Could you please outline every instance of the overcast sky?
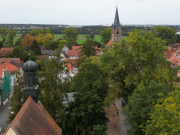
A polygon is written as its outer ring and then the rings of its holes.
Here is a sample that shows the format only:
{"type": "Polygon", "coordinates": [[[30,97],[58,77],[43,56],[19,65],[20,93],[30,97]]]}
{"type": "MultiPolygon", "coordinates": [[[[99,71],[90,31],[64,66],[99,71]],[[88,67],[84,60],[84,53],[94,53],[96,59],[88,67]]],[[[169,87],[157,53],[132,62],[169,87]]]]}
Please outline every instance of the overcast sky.
{"type": "Polygon", "coordinates": [[[116,6],[117,4],[119,15],[120,21],[124,24],[167,24],[180,25],[180,0],[0,0],[0,23],[14,23],[43,24],[58,24],[81,25],[95,25],[108,24],[112,24],[115,14],[116,6]]]}

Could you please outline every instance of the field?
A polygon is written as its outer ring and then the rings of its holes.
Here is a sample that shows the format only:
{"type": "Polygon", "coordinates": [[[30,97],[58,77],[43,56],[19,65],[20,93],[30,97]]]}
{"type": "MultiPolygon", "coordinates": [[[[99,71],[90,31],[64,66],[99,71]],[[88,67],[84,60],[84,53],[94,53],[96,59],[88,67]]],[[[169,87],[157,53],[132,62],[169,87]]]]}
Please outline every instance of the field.
{"type": "MultiPolygon", "coordinates": [[[[80,35],[82,34],[78,35],[77,43],[80,44],[84,43],[86,40],[86,36],[89,36],[87,35],[80,35]]],[[[54,39],[55,41],[58,40],[58,39],[63,37],[63,34],[54,34],[54,39]]],[[[100,35],[95,35],[95,36],[94,40],[98,42],[102,41],[101,40],[101,39],[100,35]]]]}
{"type": "MultiPolygon", "coordinates": [[[[80,35],[82,34],[78,35],[77,43],[80,44],[84,43],[86,41],[86,37],[84,37],[89,35],[80,35]]],[[[54,41],[56,41],[60,38],[63,38],[63,34],[54,34],[54,41]]],[[[102,41],[101,40],[101,39],[100,35],[95,35],[94,40],[98,42],[102,41]]],[[[15,38],[14,39],[14,45],[16,41],[20,38],[20,34],[16,34],[15,38]]],[[[121,38],[124,40],[126,40],[126,37],[124,36],[121,38]]],[[[0,41],[2,41],[2,39],[0,36],[0,41]]]]}

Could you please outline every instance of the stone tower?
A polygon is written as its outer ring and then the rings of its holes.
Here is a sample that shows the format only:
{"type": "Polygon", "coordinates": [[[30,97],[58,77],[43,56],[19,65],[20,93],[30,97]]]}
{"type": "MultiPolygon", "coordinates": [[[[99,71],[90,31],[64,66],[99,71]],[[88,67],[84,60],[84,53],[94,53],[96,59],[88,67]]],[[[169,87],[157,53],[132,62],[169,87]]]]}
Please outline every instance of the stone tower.
{"type": "Polygon", "coordinates": [[[38,102],[38,86],[36,80],[36,71],[38,67],[36,63],[33,61],[29,60],[25,63],[24,64],[22,68],[24,72],[24,83],[25,85],[23,90],[24,92],[24,103],[27,100],[30,95],[37,104],[38,102]]]}
{"type": "Polygon", "coordinates": [[[118,43],[121,42],[122,38],[122,22],[120,26],[120,24],[118,12],[118,9],[116,8],[115,18],[114,21],[114,25],[113,23],[111,27],[112,29],[112,37],[111,35],[112,44],[114,42],[118,43]]]}

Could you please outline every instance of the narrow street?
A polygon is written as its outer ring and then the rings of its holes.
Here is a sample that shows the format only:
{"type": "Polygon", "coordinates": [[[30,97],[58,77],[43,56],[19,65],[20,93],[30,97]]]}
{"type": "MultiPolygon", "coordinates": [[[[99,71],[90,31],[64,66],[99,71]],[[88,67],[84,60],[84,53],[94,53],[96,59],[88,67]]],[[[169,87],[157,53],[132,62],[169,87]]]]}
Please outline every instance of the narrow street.
{"type": "Polygon", "coordinates": [[[118,109],[120,120],[120,125],[122,133],[122,135],[127,135],[127,131],[131,129],[131,125],[127,125],[129,126],[125,125],[124,119],[125,121],[126,117],[126,116],[124,108],[122,105],[122,97],[121,99],[117,99],[116,102],[116,106],[118,109]]]}
{"type": "Polygon", "coordinates": [[[5,122],[8,120],[9,112],[9,110],[10,102],[7,102],[3,108],[3,110],[1,107],[0,112],[0,127],[2,131],[5,130],[6,130],[10,123],[5,122]]]}

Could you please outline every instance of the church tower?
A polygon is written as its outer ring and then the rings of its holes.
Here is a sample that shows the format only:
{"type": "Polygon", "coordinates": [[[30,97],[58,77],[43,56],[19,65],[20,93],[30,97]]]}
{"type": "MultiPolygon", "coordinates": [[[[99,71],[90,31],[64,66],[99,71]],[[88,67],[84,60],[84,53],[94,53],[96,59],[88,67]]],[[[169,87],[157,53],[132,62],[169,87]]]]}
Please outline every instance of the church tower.
{"type": "Polygon", "coordinates": [[[112,29],[112,37],[111,35],[112,44],[114,42],[118,43],[121,42],[122,38],[122,22],[120,26],[120,24],[118,12],[118,9],[116,8],[115,18],[114,21],[114,25],[113,23],[111,27],[112,29]]]}
{"type": "Polygon", "coordinates": [[[27,100],[30,95],[37,104],[38,102],[38,86],[36,80],[36,71],[38,67],[36,63],[33,61],[29,60],[25,63],[24,64],[22,68],[24,72],[24,83],[25,85],[23,90],[24,92],[24,103],[27,100]]]}

